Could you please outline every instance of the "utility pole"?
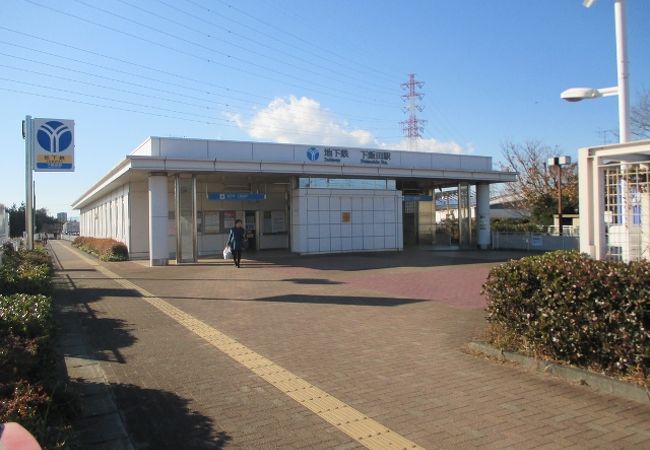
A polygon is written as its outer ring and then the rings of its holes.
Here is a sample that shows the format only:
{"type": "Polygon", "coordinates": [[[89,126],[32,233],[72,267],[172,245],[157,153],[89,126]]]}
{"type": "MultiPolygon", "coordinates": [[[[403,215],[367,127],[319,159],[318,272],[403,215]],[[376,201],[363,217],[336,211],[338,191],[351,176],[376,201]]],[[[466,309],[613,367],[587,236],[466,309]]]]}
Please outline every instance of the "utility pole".
{"type": "Polygon", "coordinates": [[[25,246],[27,250],[33,250],[34,246],[34,236],[33,209],[34,205],[33,190],[33,160],[33,145],[32,141],[33,133],[32,127],[33,127],[32,117],[27,115],[23,124],[23,136],[25,140],[25,182],[26,194],[25,217],[25,229],[26,233],[25,246]]]}

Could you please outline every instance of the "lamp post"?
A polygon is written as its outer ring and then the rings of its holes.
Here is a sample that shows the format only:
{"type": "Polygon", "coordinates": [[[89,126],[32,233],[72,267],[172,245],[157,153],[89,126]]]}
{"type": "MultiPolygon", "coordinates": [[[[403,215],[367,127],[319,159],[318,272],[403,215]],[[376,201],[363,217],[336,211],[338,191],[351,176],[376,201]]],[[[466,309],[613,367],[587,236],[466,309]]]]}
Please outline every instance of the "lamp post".
{"type": "MultiPolygon", "coordinates": [[[[561,93],[561,98],[568,101],[574,102],[587,99],[591,99],[614,95],[618,95],[619,129],[619,140],[621,144],[629,141],[630,135],[629,104],[629,95],[628,82],[629,80],[626,35],[625,4],[625,0],[614,0],[615,29],[616,39],[617,67],[618,86],[598,89],[590,88],[574,88],[568,89],[561,93]]],[[[595,0],[584,0],[583,5],[588,8],[593,4],[595,0]]]]}
{"type": "Polygon", "coordinates": [[[562,220],[563,216],[562,211],[562,166],[571,164],[571,158],[568,156],[561,156],[547,159],[547,167],[556,167],[557,173],[557,181],[558,203],[558,235],[561,236],[563,235],[562,226],[562,220]]]}

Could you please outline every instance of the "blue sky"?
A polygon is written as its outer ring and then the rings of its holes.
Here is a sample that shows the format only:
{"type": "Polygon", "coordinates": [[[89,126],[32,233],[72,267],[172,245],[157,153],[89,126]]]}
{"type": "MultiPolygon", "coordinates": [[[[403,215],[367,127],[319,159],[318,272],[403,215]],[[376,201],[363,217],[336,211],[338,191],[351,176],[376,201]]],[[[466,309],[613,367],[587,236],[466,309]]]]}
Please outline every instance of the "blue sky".
{"type": "MultiPolygon", "coordinates": [[[[403,118],[400,83],[412,72],[425,83],[422,118],[428,120],[422,146],[428,150],[466,152],[499,158],[501,142],[536,139],[574,156],[578,147],[615,140],[609,131],[617,128],[616,97],[572,104],[560,101],[559,92],[573,86],[607,87],[616,84],[613,0],[600,0],[589,10],[578,0],[496,0],[414,1],[180,0],[3,0],[0,4],[0,146],[3,156],[0,202],[8,205],[24,200],[24,147],[19,124],[26,114],[36,117],[68,118],[76,121],[76,173],[36,173],[37,203],[53,212],[70,211],[70,203],[149,135],[398,147],[403,145],[399,123],[403,118]]],[[[632,102],[650,85],[650,5],[647,0],[628,0],[628,32],[632,102]]]]}

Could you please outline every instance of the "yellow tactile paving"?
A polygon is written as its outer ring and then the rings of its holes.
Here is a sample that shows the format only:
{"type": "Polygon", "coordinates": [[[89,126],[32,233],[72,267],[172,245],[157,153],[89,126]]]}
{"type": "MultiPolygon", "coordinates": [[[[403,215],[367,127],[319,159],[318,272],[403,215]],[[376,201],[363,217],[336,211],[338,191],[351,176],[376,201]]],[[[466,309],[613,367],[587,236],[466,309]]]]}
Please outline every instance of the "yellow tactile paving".
{"type": "Polygon", "coordinates": [[[364,446],[370,449],[421,449],[424,448],[396,433],[343,402],[330,395],[218,330],[179,309],[128,280],[121,277],[92,259],[74,250],[59,244],[58,248],[64,248],[94,267],[109,278],[126,288],[139,292],[145,301],[194,333],[296,401],[364,446]]]}

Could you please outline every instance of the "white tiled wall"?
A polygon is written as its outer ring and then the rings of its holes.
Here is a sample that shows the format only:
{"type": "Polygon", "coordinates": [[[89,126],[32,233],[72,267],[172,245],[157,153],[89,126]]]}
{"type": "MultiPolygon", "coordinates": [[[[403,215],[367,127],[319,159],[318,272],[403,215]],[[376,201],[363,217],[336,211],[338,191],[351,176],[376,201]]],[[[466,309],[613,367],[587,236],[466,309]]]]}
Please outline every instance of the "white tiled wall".
{"type": "Polygon", "coordinates": [[[312,189],[293,189],[291,199],[292,221],[292,251],[300,253],[324,253],[366,251],[401,250],[403,246],[402,231],[402,199],[400,191],[367,190],[312,189]],[[342,223],[342,212],[350,212],[351,219],[349,223],[342,223]]]}

